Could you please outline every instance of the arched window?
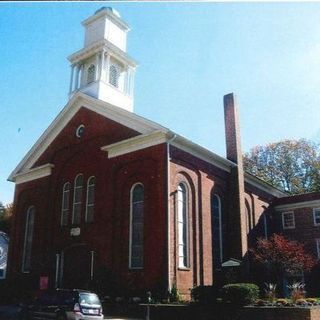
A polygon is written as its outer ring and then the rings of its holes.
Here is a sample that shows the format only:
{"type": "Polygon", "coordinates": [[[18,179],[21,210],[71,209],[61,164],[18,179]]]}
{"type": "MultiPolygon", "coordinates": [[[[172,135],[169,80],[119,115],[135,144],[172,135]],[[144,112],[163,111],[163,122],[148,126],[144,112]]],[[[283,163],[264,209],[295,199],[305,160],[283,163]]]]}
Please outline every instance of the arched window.
{"type": "Polygon", "coordinates": [[[219,196],[215,194],[212,194],[211,199],[211,212],[212,234],[212,246],[214,265],[216,266],[220,266],[223,260],[223,249],[222,222],[221,201],[219,196]]]}
{"type": "Polygon", "coordinates": [[[27,211],[26,218],[25,227],[24,244],[23,248],[22,267],[22,272],[30,272],[31,264],[32,240],[33,241],[34,220],[35,216],[35,208],[34,206],[30,206],[27,211]]]}
{"type": "Polygon", "coordinates": [[[95,65],[91,64],[88,69],[87,72],[87,82],[88,84],[95,81],[95,65]]]}
{"type": "Polygon", "coordinates": [[[87,193],[86,208],[86,212],[85,221],[89,223],[94,221],[94,206],[95,188],[95,177],[93,176],[89,178],[87,184],[87,193]]]}
{"type": "Polygon", "coordinates": [[[178,265],[180,267],[185,268],[189,267],[188,246],[188,215],[187,190],[186,186],[181,182],[178,187],[177,194],[177,208],[178,238],[178,254],[179,258],[178,265]]]}
{"type": "Polygon", "coordinates": [[[138,183],[139,184],[135,184],[131,190],[131,198],[130,221],[130,232],[129,267],[132,268],[143,268],[144,262],[144,188],[142,184],[138,183]]]}
{"type": "Polygon", "coordinates": [[[116,64],[111,64],[109,70],[109,83],[114,86],[118,88],[119,86],[120,69],[119,66],[115,65],[116,64]]]}
{"type": "Polygon", "coordinates": [[[74,190],[73,205],[73,209],[72,224],[80,224],[81,220],[81,214],[82,198],[83,180],[83,176],[82,174],[78,174],[75,179],[74,184],[74,190]]]}
{"type": "Polygon", "coordinates": [[[68,225],[69,214],[70,206],[70,196],[71,184],[68,182],[64,184],[63,189],[62,200],[61,219],[61,226],[65,226],[68,225]]]}

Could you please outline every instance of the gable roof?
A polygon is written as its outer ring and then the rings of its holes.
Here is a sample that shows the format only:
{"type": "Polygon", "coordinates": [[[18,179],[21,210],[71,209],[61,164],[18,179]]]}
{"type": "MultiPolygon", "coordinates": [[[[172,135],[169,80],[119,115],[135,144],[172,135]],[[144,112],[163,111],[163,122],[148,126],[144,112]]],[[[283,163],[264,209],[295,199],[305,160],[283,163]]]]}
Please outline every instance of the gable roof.
{"type": "Polygon", "coordinates": [[[32,168],[32,167],[42,154],[82,106],[105,117],[132,129],[142,134],[150,133],[156,130],[160,130],[166,132],[170,130],[156,123],[130,112],[112,105],[106,102],[91,97],[81,92],[77,92],[69,101],[49,126],[44,132],[25,156],[13,171],[8,178],[9,181],[14,181],[15,176],[32,168]]]}
{"type": "MultiPolygon", "coordinates": [[[[110,104],[104,101],[91,97],[79,91],[78,91],[69,101],[17,166],[12,172],[8,178],[9,181],[15,181],[18,176],[21,182],[28,181],[28,180],[20,177],[24,174],[32,173],[32,167],[48,147],[82,106],[83,107],[134,130],[142,135],[115,144],[111,146],[102,147],[102,150],[107,150],[113,147],[117,147],[136,141],[143,140],[157,136],[162,135],[161,139],[156,140],[159,142],[166,142],[207,162],[212,164],[225,171],[230,172],[232,167],[238,166],[233,162],[220,156],[172,131],[167,128],[136,114],[110,104]]],[[[245,181],[250,184],[260,189],[277,197],[282,197],[287,194],[256,177],[249,174],[245,173],[245,181]]],[[[43,176],[49,175],[53,166],[48,164],[40,167],[41,171],[45,170],[47,171],[39,173],[43,176]]]]}

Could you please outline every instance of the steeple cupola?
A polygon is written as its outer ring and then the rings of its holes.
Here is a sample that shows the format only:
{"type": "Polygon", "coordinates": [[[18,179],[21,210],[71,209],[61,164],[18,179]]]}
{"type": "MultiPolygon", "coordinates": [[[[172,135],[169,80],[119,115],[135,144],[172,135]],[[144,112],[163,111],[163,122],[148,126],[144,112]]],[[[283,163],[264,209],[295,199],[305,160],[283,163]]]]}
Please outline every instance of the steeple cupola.
{"type": "Polygon", "coordinates": [[[123,21],[117,11],[109,7],[103,7],[95,12],[95,14],[81,23],[85,28],[84,48],[71,55],[68,58],[71,63],[71,74],[69,95],[70,99],[77,91],[81,91],[91,96],[127,110],[133,112],[133,98],[134,74],[137,63],[126,52],[127,33],[130,30],[128,25],[123,21]]]}

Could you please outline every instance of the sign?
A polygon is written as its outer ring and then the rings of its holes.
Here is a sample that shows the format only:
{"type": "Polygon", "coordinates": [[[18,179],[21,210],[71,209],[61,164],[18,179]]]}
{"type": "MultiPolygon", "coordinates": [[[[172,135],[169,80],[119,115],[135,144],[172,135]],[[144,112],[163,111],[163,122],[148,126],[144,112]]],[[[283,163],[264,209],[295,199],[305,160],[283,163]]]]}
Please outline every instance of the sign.
{"type": "Polygon", "coordinates": [[[232,259],[228,259],[230,260],[224,262],[221,266],[224,267],[239,267],[241,265],[241,261],[236,259],[230,258],[232,259]]]}
{"type": "Polygon", "coordinates": [[[75,228],[71,228],[70,233],[71,236],[79,236],[80,235],[80,231],[81,231],[79,227],[75,228]]]}
{"type": "Polygon", "coordinates": [[[48,276],[40,276],[40,280],[39,287],[40,290],[44,290],[48,289],[48,284],[49,280],[48,276]]]}

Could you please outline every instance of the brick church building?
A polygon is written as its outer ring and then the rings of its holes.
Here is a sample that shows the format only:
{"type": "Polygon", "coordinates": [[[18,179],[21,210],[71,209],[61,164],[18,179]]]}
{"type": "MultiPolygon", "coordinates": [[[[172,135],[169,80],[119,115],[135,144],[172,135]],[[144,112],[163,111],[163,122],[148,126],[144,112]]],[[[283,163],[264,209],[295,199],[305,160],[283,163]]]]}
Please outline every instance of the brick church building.
{"type": "Polygon", "coordinates": [[[102,8],[82,23],[85,29],[84,47],[67,58],[71,64],[71,74],[69,100],[67,104],[11,174],[9,179],[15,183],[13,231],[11,235],[7,273],[9,278],[27,279],[37,289],[40,279],[50,287],[85,287],[102,270],[107,270],[119,289],[137,291],[161,289],[169,290],[175,284],[183,295],[189,295],[189,289],[196,285],[208,285],[220,281],[222,268],[229,264],[239,265],[246,255],[249,247],[258,236],[267,237],[275,230],[293,237],[305,237],[301,230],[309,229],[308,239],[314,252],[320,254],[320,193],[292,197],[243,171],[239,126],[234,94],[225,95],[224,102],[227,156],[223,158],[164,127],[134,113],[133,85],[136,62],[126,53],[126,39],[129,27],[114,9],[102,8]]]}

